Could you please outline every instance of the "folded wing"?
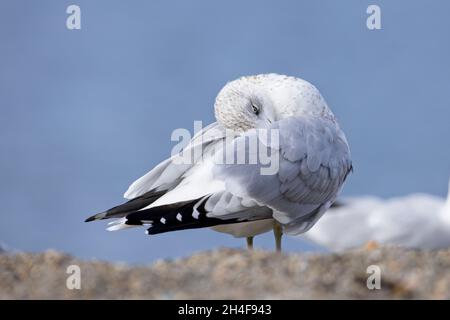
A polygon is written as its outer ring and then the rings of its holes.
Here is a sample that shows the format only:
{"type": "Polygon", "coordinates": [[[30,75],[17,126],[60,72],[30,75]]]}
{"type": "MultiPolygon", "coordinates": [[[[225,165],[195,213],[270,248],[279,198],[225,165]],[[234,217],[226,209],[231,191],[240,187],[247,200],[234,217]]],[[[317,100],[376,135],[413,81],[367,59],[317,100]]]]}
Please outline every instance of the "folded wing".
{"type": "Polygon", "coordinates": [[[110,229],[115,230],[130,226],[147,225],[149,234],[186,229],[274,218],[282,224],[286,233],[294,234],[306,231],[313,225],[333,202],[351,168],[350,154],[345,136],[333,120],[314,117],[292,117],[274,123],[268,132],[257,130],[251,130],[227,141],[225,130],[215,123],[206,128],[192,140],[185,150],[201,150],[190,164],[178,164],[176,156],[165,161],[131,185],[125,196],[133,199],[121,206],[116,207],[90,219],[103,219],[113,217],[122,217],[122,219],[112,223],[110,229]],[[275,166],[276,170],[267,174],[262,174],[267,166],[275,166]],[[263,153],[269,159],[269,163],[261,161],[263,153]],[[271,131],[277,132],[278,139],[272,138],[271,131]],[[251,145],[246,141],[256,141],[257,148],[251,145]],[[238,163],[243,154],[246,161],[238,163]],[[234,161],[224,163],[225,159],[234,161]],[[256,162],[248,161],[255,158],[256,162]]]}

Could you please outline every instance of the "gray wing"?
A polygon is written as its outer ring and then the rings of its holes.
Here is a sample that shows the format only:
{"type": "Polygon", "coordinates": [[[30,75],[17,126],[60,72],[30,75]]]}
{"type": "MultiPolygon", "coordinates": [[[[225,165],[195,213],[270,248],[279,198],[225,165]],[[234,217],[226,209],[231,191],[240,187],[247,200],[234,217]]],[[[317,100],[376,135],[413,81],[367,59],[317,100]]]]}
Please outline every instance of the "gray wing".
{"type": "Polygon", "coordinates": [[[131,213],[147,207],[178,186],[182,181],[185,174],[191,169],[212,149],[214,144],[224,139],[226,131],[218,123],[214,122],[202,130],[190,140],[187,146],[182,149],[180,153],[176,154],[162,162],[132,184],[125,193],[124,197],[130,201],[105,211],[92,216],[85,220],[90,221],[102,219],[125,217],[131,213]]]}
{"type": "MultiPolygon", "coordinates": [[[[197,162],[181,167],[175,163],[173,158],[165,161],[131,186],[127,196],[135,195],[146,198],[148,190],[167,191],[155,201],[151,200],[151,204],[140,209],[133,208],[137,198],[124,205],[132,207],[132,211],[123,212],[120,207],[114,209],[114,217],[125,216],[111,227],[115,230],[131,225],[151,224],[148,230],[150,234],[229,223],[267,219],[273,217],[283,225],[284,233],[295,234],[307,231],[331,204],[339,191],[346,176],[351,168],[350,155],[345,137],[336,124],[328,119],[302,117],[285,119],[274,124],[272,129],[280,135],[277,143],[259,136],[258,131],[252,130],[232,140],[232,147],[218,152],[214,149],[226,135],[211,135],[211,139],[206,142],[193,143],[190,148],[203,147],[202,157],[207,153],[208,148],[215,150],[206,156],[207,161],[197,162]],[[275,173],[261,174],[265,166],[261,162],[238,164],[221,164],[219,158],[229,151],[236,154],[244,154],[248,160],[257,154],[257,158],[263,153],[269,154],[277,167],[275,173]],[[247,137],[257,141],[258,149],[250,148],[246,142],[247,137]]],[[[111,217],[108,213],[93,216],[94,220],[111,217]]]]}
{"type": "Polygon", "coordinates": [[[127,199],[133,199],[142,195],[149,191],[171,190],[179,184],[184,174],[196,164],[199,159],[203,157],[205,152],[209,152],[209,147],[219,140],[222,140],[225,136],[225,129],[215,121],[195,135],[189,143],[181,152],[162,162],[146,174],[131,184],[123,196],[127,199]],[[185,159],[190,161],[182,161],[185,159]]]}
{"type": "Polygon", "coordinates": [[[274,143],[273,139],[265,139],[258,136],[258,151],[250,150],[247,144],[238,142],[248,136],[259,134],[253,131],[235,139],[235,147],[233,152],[241,152],[244,147],[246,154],[266,152],[272,159],[278,163],[278,169],[275,174],[267,175],[261,174],[262,163],[237,165],[217,165],[215,169],[216,176],[225,181],[227,191],[242,199],[251,199],[261,206],[266,206],[273,211],[273,217],[282,224],[285,232],[291,234],[296,234],[307,231],[320,217],[334,201],[347,175],[352,168],[349,149],[345,136],[336,123],[331,119],[312,117],[293,117],[276,122],[272,128],[278,131],[279,141],[274,143]]]}

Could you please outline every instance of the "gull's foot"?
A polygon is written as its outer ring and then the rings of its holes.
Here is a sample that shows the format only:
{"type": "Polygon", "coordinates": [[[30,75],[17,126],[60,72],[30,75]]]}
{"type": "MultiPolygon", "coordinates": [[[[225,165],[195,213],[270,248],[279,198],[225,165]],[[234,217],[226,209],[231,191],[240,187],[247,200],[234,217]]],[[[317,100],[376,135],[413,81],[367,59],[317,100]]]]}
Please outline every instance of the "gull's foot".
{"type": "Polygon", "coordinates": [[[274,221],[274,224],[273,229],[276,245],[276,250],[277,252],[281,252],[281,248],[282,236],[283,234],[281,225],[278,222],[274,221]]]}
{"type": "Polygon", "coordinates": [[[247,249],[249,250],[253,250],[253,238],[255,237],[251,236],[253,237],[248,237],[246,238],[247,244],[247,249]]]}

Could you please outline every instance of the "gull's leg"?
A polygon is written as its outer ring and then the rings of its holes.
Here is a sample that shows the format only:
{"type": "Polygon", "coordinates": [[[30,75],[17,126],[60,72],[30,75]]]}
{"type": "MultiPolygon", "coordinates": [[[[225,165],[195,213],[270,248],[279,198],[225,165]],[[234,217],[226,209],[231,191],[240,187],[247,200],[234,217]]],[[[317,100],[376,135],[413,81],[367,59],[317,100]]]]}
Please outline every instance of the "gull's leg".
{"type": "Polygon", "coordinates": [[[250,237],[248,237],[246,238],[247,242],[247,248],[248,250],[252,250],[253,248],[253,239],[254,237],[252,236],[250,237]]]}
{"type": "Polygon", "coordinates": [[[275,238],[276,246],[276,250],[277,252],[281,252],[281,248],[282,236],[283,235],[281,226],[278,222],[274,221],[274,224],[273,229],[275,238]]]}

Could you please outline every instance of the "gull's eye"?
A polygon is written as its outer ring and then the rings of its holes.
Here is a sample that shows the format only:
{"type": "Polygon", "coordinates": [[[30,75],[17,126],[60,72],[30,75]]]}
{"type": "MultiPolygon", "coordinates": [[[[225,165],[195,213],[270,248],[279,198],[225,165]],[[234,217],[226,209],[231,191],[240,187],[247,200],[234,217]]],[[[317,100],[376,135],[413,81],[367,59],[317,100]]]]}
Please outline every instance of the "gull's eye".
{"type": "Polygon", "coordinates": [[[252,111],[257,115],[258,115],[260,110],[259,111],[259,107],[254,104],[252,104],[252,111]]]}

